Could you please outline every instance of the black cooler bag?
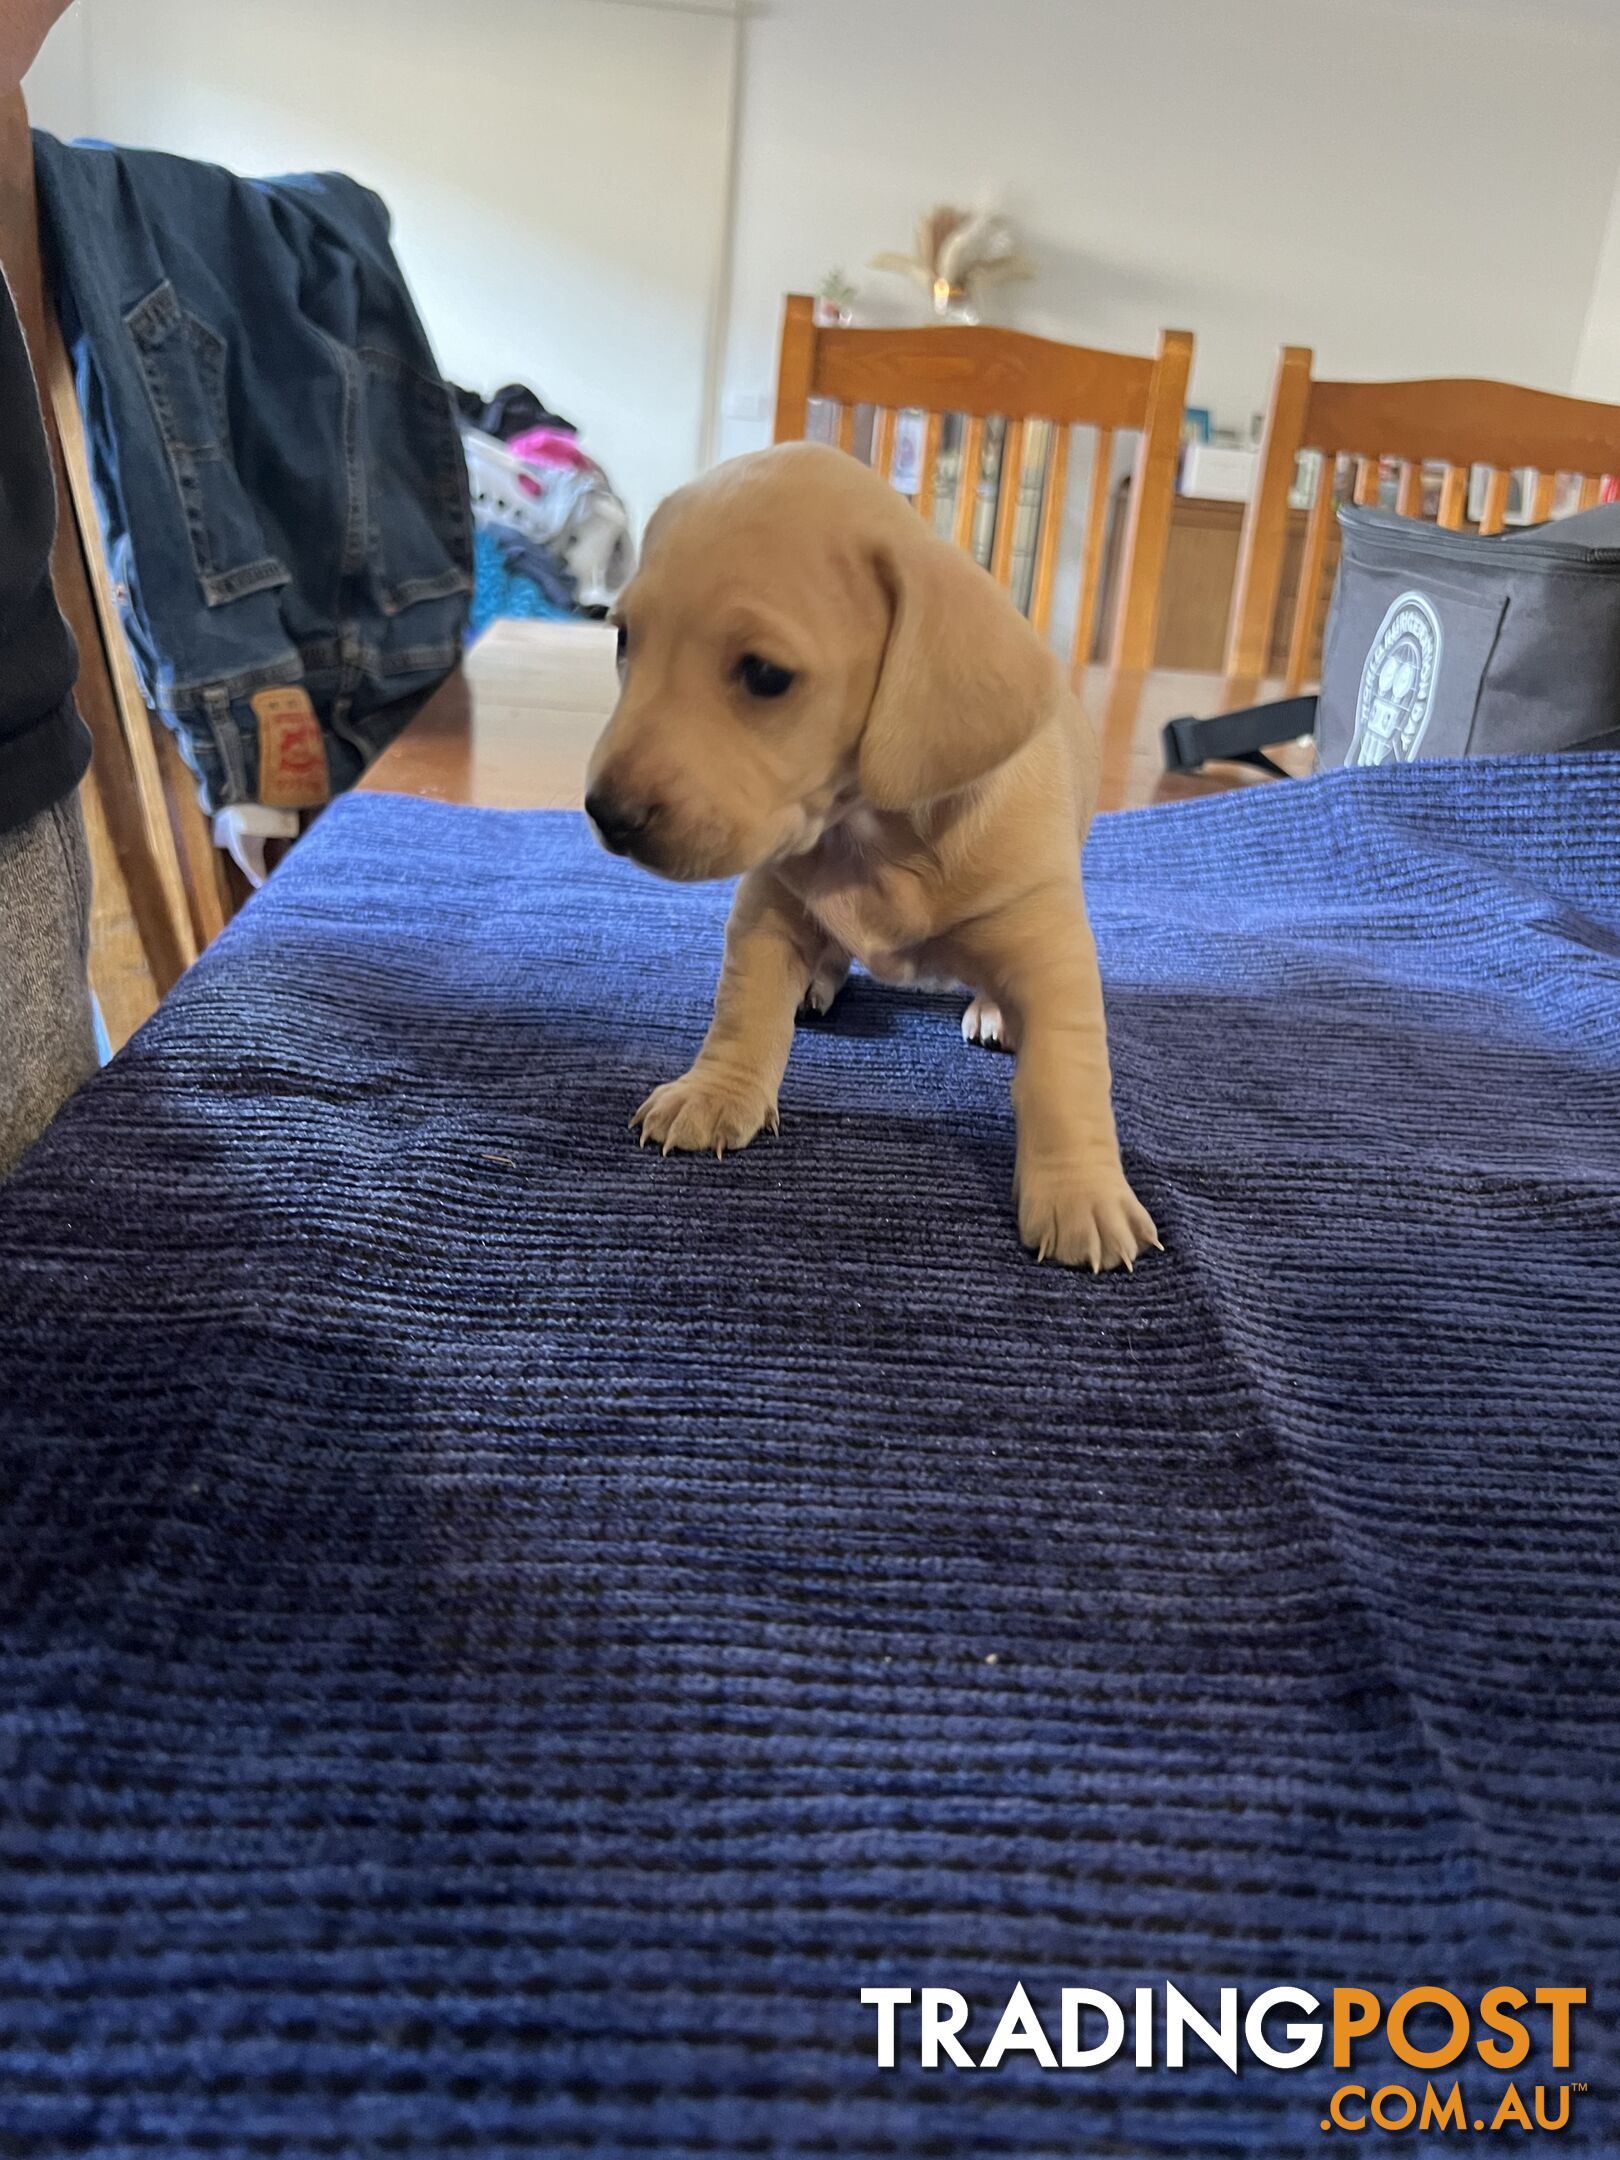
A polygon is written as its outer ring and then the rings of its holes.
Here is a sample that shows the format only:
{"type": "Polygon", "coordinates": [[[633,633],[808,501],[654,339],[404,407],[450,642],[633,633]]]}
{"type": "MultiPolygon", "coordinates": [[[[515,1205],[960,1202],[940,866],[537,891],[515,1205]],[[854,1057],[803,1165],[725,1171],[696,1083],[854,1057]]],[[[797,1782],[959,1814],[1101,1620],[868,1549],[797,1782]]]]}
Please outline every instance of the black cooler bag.
{"type": "Polygon", "coordinates": [[[1620,509],[1619,503],[1490,539],[1368,509],[1341,508],[1342,559],[1325,631],[1321,694],[1200,720],[1171,721],[1164,732],[1167,767],[1186,771],[1212,756],[1264,763],[1261,747],[1316,731],[1318,768],[1476,755],[1620,748],[1620,509]]]}

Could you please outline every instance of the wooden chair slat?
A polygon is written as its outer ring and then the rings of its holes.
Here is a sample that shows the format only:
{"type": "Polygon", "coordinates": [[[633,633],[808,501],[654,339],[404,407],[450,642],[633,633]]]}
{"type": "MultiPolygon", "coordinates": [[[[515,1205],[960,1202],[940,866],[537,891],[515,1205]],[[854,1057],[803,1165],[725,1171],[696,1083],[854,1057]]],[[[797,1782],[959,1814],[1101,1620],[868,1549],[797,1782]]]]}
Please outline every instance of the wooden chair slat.
{"type": "Polygon", "coordinates": [[[777,442],[798,441],[807,437],[809,410],[816,346],[813,299],[806,295],[790,295],[786,301],[779,353],[777,394],[773,440],[777,442]]]}
{"type": "Polygon", "coordinates": [[[1380,459],[1363,456],[1357,460],[1353,497],[1354,503],[1359,507],[1376,507],[1379,499],[1381,475],[1380,459]]]}
{"type": "Polygon", "coordinates": [[[975,415],[966,421],[960,450],[954,513],[953,537],[957,545],[966,549],[972,549],[978,500],[978,489],[982,462],[984,421],[975,415]]]}
{"type": "Polygon", "coordinates": [[[1225,666],[1229,676],[1259,679],[1268,667],[1289,531],[1289,504],[1301,452],[1313,354],[1310,349],[1290,346],[1280,350],[1262,433],[1256,478],[1244,515],[1229,626],[1225,666]]]}
{"type": "Polygon", "coordinates": [[[837,446],[846,453],[853,454],[855,447],[856,423],[856,407],[847,403],[840,408],[837,426],[837,446]]]}
{"type": "Polygon", "coordinates": [[[188,965],[223,928],[229,912],[221,903],[217,852],[190,778],[168,731],[147,708],[119,614],[113,583],[102,546],[87,444],[72,369],[54,311],[48,309],[44,326],[46,369],[42,392],[59,438],[74,516],[85,542],[82,552],[97,613],[101,649],[113,686],[129,769],[133,775],[168,913],[191,932],[180,940],[183,965],[188,965]]]}
{"type": "Polygon", "coordinates": [[[1306,679],[1317,604],[1330,532],[1334,521],[1337,474],[1337,457],[1324,455],[1306,528],[1286,669],[1286,695],[1296,695],[1306,679]]]}
{"type": "Polygon", "coordinates": [[[199,952],[206,949],[236,911],[237,903],[229,885],[225,856],[213,843],[210,823],[200,812],[195,779],[185,763],[174,735],[158,719],[147,716],[170,825],[182,873],[194,940],[199,952]]]}
{"type": "Polygon", "coordinates": [[[1601,478],[1594,474],[1581,475],[1576,506],[1578,511],[1585,511],[1598,505],[1601,497],[1601,478]]]}
{"type": "Polygon", "coordinates": [[[1489,474],[1479,528],[1481,536],[1493,536],[1503,531],[1505,524],[1505,514],[1510,500],[1511,474],[1503,467],[1491,467],[1489,474]]]}
{"type": "Polygon", "coordinates": [[[1131,491],[1121,555],[1119,601],[1109,658],[1116,668],[1148,669],[1153,663],[1165,555],[1168,543],[1176,477],[1181,458],[1181,431],[1193,351],[1191,333],[1162,331],[1131,491]]]}
{"type": "Polygon", "coordinates": [[[1421,518],[1423,506],[1423,467],[1419,461],[1407,460],[1401,463],[1396,504],[1398,514],[1411,518],[1421,518]]]}
{"type": "Polygon", "coordinates": [[[116,843],[93,761],[79,789],[92,870],[89,978],[113,1050],[119,1049],[154,1012],[161,994],[116,843]]]}
{"type": "Polygon", "coordinates": [[[943,429],[943,415],[931,412],[926,417],[922,449],[917,508],[926,521],[932,523],[936,496],[937,474],[943,429]]]}
{"type": "Polygon", "coordinates": [[[895,413],[892,408],[885,407],[878,410],[875,419],[871,462],[874,470],[886,479],[891,478],[896,424],[895,413]]]}
{"type": "Polygon", "coordinates": [[[1556,500],[1558,476],[1553,472],[1537,472],[1531,499],[1530,518],[1532,523],[1544,523],[1552,518],[1556,500]]]}
{"type": "Polygon", "coordinates": [[[1022,476],[1025,424],[1022,419],[1008,419],[1002,445],[991,569],[995,578],[1004,588],[1010,586],[1019,499],[1022,476]]]}
{"type": "Polygon", "coordinates": [[[1443,529],[1460,530],[1465,522],[1471,468],[1461,464],[1451,464],[1446,467],[1443,480],[1437,522],[1443,529]]]}
{"type": "Polygon", "coordinates": [[[1049,634],[1057,564],[1067,492],[1067,479],[1070,445],[1069,425],[1053,422],[1049,424],[1049,441],[1030,614],[1033,624],[1044,637],[1049,634]]]}
{"type": "Polygon", "coordinates": [[[1089,491],[1080,585],[1071,652],[1071,674],[1075,679],[1090,662],[1095,632],[1102,577],[1102,557],[1107,525],[1112,473],[1114,433],[1110,428],[1097,430],[1089,491]]]}

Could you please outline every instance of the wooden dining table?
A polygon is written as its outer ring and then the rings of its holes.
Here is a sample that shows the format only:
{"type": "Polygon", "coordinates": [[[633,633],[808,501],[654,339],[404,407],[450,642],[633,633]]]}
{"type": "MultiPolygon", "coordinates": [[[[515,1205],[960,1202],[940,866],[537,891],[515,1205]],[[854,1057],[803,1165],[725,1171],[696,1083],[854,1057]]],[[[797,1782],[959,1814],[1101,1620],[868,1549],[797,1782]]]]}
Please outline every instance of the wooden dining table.
{"type": "MultiPolygon", "coordinates": [[[[582,803],[586,761],[616,698],[615,632],[604,624],[499,621],[472,645],[460,666],[371,767],[360,788],[494,808],[576,808],[582,803]]],[[[1245,785],[1276,784],[1256,768],[1226,763],[1190,776],[1163,771],[1161,728],[1171,717],[1226,711],[1280,693],[1280,686],[1177,670],[1113,670],[1094,666],[1077,685],[1084,708],[1099,732],[1102,750],[1101,809],[1106,811],[1197,797],[1245,785]]],[[[1312,746],[1295,742],[1274,746],[1271,754],[1286,770],[1300,775],[1311,770],[1312,746]]]]}

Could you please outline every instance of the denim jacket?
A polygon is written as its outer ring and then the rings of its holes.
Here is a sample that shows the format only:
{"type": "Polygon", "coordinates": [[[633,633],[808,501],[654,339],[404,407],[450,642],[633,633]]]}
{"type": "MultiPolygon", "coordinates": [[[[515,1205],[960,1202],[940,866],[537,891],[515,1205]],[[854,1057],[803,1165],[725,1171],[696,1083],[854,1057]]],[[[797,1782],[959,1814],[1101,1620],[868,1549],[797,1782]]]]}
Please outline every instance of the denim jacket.
{"type": "Polygon", "coordinates": [[[36,167],[63,326],[74,364],[108,558],[144,694],[177,735],[210,810],[253,800],[307,806],[352,783],[459,657],[472,585],[472,534],[466,475],[452,404],[390,248],[388,213],[377,197],[339,174],[254,180],[164,154],[61,142],[36,132],[36,167]]]}

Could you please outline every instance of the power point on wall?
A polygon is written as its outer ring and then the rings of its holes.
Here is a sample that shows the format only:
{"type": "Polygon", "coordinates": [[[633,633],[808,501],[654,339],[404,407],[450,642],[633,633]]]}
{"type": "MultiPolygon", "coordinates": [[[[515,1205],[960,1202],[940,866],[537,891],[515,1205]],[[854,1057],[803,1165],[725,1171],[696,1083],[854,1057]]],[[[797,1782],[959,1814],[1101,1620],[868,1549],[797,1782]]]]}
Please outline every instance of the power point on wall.
{"type": "Polygon", "coordinates": [[[726,419],[747,422],[759,422],[769,418],[771,409],[770,399],[765,393],[734,391],[725,394],[722,401],[722,414],[726,419]]]}

